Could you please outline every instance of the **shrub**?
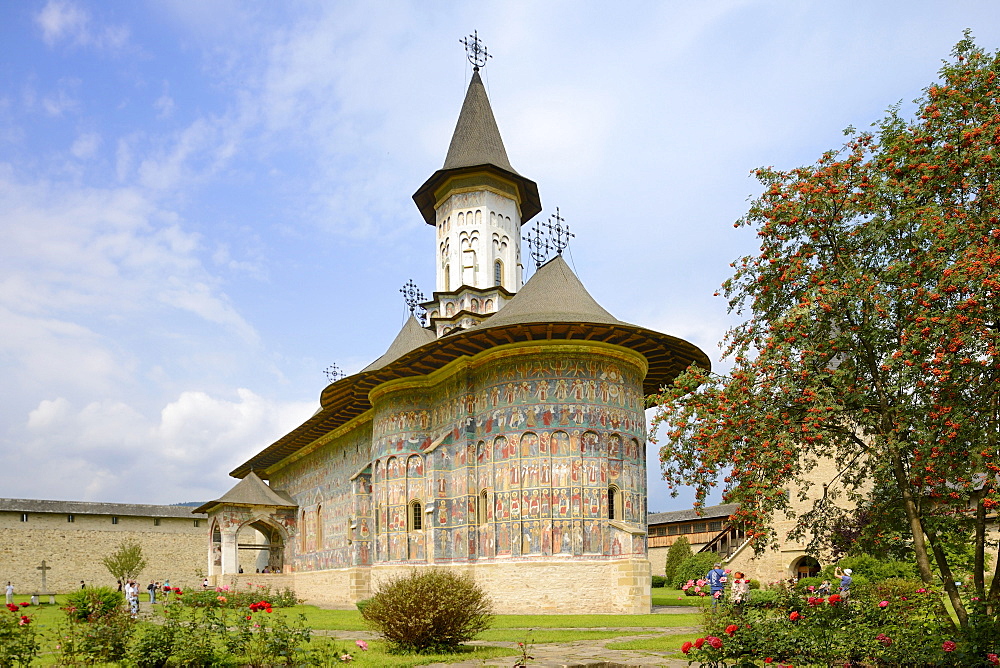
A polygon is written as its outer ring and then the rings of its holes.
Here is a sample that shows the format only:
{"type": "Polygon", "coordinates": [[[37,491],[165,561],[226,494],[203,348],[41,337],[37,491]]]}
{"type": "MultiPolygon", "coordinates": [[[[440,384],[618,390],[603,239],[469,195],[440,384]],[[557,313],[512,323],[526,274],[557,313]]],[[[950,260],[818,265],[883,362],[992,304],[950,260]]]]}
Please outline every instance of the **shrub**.
{"type": "Polygon", "coordinates": [[[38,655],[40,645],[36,637],[36,628],[33,617],[22,614],[21,610],[15,609],[0,609],[0,666],[29,666],[38,655]]]}
{"type": "Polygon", "coordinates": [[[799,579],[795,586],[796,589],[799,593],[806,594],[810,592],[809,588],[810,586],[816,589],[822,584],[823,579],[818,577],[804,577],[799,579]]]}
{"type": "Polygon", "coordinates": [[[761,584],[759,580],[755,579],[751,579],[749,582],[749,586],[751,590],[760,590],[761,588],[761,584]]]}
{"type": "Polygon", "coordinates": [[[673,586],[678,589],[690,580],[697,580],[704,577],[712,567],[714,563],[719,560],[719,555],[709,552],[693,554],[680,564],[675,572],[673,582],[673,586]]]}
{"type": "Polygon", "coordinates": [[[665,579],[669,582],[674,581],[677,569],[692,553],[689,542],[686,536],[680,536],[669,548],[666,558],[664,572],[665,579]]]}
{"type": "MultiPolygon", "coordinates": [[[[58,648],[61,654],[59,664],[64,665],[72,665],[117,662],[124,659],[135,625],[124,605],[118,605],[108,610],[94,609],[84,621],[80,621],[78,617],[79,609],[66,608],[68,624],[58,630],[58,648]]],[[[94,601],[106,600],[95,597],[94,601]]]]}
{"type": "Polygon", "coordinates": [[[654,588],[661,588],[666,586],[667,581],[667,577],[653,575],[651,579],[651,586],[654,588]]]}
{"type": "Polygon", "coordinates": [[[493,616],[492,601],[469,575],[461,575],[442,569],[413,570],[410,574],[389,579],[380,586],[378,591],[363,608],[361,614],[365,621],[388,641],[393,651],[418,652],[453,650],[489,627],[493,616]]]}
{"type": "Polygon", "coordinates": [[[67,597],[67,606],[65,610],[71,619],[78,622],[86,622],[98,617],[108,616],[124,605],[125,600],[124,595],[120,592],[108,587],[93,587],[85,589],[76,590],[67,597]]]}

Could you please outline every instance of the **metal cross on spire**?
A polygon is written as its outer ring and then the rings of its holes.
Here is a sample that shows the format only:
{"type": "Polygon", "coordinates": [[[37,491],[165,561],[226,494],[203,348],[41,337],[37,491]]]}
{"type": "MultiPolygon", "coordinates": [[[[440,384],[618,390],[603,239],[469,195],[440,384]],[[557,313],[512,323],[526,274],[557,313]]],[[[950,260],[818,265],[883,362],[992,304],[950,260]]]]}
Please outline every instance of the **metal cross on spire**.
{"type": "Polygon", "coordinates": [[[415,316],[421,324],[425,324],[426,310],[419,304],[427,300],[425,296],[411,278],[400,290],[404,297],[404,301],[411,314],[415,316]]]}
{"type": "Polygon", "coordinates": [[[549,242],[548,236],[543,235],[540,229],[540,225],[536,223],[535,227],[528,232],[526,240],[531,258],[535,261],[536,270],[545,262],[552,248],[549,242]]]}
{"type": "Polygon", "coordinates": [[[473,34],[460,40],[460,43],[464,45],[468,59],[473,65],[476,72],[482,67],[485,67],[488,59],[493,57],[488,52],[487,48],[478,37],[478,31],[474,31],[473,34]]]}
{"type": "Polygon", "coordinates": [[[344,371],[343,372],[335,362],[323,370],[330,383],[334,383],[343,378],[347,375],[344,371]]]}
{"type": "Polygon", "coordinates": [[[561,255],[562,251],[569,245],[570,239],[575,237],[575,234],[571,233],[568,224],[562,225],[565,219],[561,217],[559,207],[556,207],[556,212],[543,226],[547,228],[550,238],[550,242],[558,254],[561,255]],[[552,222],[553,217],[556,222],[552,222]]]}
{"type": "Polygon", "coordinates": [[[554,215],[544,222],[536,222],[533,230],[529,231],[526,239],[530,254],[538,269],[548,258],[551,251],[555,251],[559,256],[568,246],[571,238],[576,237],[570,230],[568,225],[564,223],[565,219],[561,215],[558,206],[554,215]]]}

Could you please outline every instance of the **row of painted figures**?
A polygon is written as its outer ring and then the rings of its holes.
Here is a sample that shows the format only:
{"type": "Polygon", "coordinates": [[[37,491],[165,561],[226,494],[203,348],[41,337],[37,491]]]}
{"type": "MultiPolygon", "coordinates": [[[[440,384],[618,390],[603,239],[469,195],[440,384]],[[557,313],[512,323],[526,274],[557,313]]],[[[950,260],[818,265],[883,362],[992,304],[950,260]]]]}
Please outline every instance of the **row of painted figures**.
{"type": "MultiPolygon", "coordinates": [[[[474,426],[477,436],[512,430],[558,427],[608,428],[640,434],[646,426],[640,408],[628,409],[597,405],[563,403],[559,404],[533,404],[458,415],[451,419],[425,424],[425,419],[418,425],[386,418],[377,419],[373,431],[376,446],[398,442],[399,438],[420,440],[420,436],[468,423],[474,426]]],[[[415,412],[411,411],[395,415],[404,415],[415,412]]]]}

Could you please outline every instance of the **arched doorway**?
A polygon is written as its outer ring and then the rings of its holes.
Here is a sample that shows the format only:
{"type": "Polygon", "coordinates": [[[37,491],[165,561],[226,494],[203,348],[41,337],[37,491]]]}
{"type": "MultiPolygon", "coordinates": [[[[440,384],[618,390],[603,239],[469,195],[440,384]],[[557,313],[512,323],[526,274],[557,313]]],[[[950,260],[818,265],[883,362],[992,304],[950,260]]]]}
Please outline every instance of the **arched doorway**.
{"type": "Polygon", "coordinates": [[[801,556],[791,565],[792,576],[797,580],[807,577],[815,577],[819,575],[821,568],[820,564],[815,558],[808,556],[801,556]]]}
{"type": "Polygon", "coordinates": [[[284,568],[285,533],[281,528],[261,518],[257,518],[241,526],[238,531],[237,536],[238,563],[243,572],[252,573],[256,572],[265,573],[281,573],[284,568]]]}

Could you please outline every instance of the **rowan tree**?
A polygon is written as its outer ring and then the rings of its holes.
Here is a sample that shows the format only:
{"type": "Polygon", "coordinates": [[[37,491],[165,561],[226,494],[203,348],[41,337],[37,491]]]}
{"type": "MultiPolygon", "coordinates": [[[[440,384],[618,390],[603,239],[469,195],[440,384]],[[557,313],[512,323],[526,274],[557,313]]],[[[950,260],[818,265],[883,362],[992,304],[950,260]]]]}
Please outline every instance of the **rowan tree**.
{"type": "MultiPolygon", "coordinates": [[[[723,348],[733,367],[725,376],[692,367],[654,399],[660,406],[653,427],[663,441],[660,454],[665,480],[673,487],[694,485],[699,504],[714,485],[723,484],[725,502],[741,503],[733,519],[743,525],[758,551],[774,543],[773,517],[792,510],[785,491],[794,487],[807,500],[817,462],[834,458],[844,498],[868,513],[867,537],[877,541],[902,527],[924,582],[942,581],[963,626],[969,624],[948,555],[969,541],[975,549],[974,587],[994,617],[1000,598],[1000,558],[987,589],[984,572],[987,551],[996,552],[987,538],[987,518],[1000,508],[998,438],[1000,400],[1000,201],[1000,53],[984,52],[967,33],[916,102],[915,118],[904,119],[897,105],[867,133],[848,128],[844,146],[823,154],[815,164],[786,171],[765,167],[754,171],[764,190],[736,225],[756,229],[761,251],[734,262],[734,276],[722,285],[732,312],[746,315],[746,321],[728,331],[723,348]]],[[[838,500],[823,496],[800,521],[800,532],[845,520],[838,500]]]]}

